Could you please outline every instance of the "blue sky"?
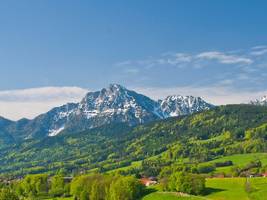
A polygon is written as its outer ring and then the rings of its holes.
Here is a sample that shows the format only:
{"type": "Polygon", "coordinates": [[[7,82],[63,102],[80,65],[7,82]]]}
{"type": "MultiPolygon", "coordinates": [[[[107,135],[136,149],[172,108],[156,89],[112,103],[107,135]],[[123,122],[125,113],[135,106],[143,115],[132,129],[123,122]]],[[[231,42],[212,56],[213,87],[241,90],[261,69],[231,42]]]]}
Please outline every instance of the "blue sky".
{"type": "MultiPolygon", "coordinates": [[[[95,90],[106,86],[110,83],[118,83],[147,94],[154,98],[160,98],[168,94],[178,94],[202,96],[212,103],[219,104],[243,102],[265,94],[267,90],[267,5],[267,1],[231,0],[219,1],[207,0],[197,1],[183,0],[131,0],[127,1],[119,0],[110,1],[70,0],[52,0],[40,1],[32,0],[18,1],[0,1],[0,114],[13,118],[6,110],[9,110],[9,102],[5,102],[4,96],[11,91],[17,95],[22,89],[37,88],[35,91],[40,95],[40,91],[45,91],[45,96],[50,91],[41,87],[55,87],[63,93],[63,100],[68,86],[72,95],[74,85],[81,94],[85,92],[81,88],[95,90]]],[[[28,109],[18,116],[27,115],[28,109]]]]}

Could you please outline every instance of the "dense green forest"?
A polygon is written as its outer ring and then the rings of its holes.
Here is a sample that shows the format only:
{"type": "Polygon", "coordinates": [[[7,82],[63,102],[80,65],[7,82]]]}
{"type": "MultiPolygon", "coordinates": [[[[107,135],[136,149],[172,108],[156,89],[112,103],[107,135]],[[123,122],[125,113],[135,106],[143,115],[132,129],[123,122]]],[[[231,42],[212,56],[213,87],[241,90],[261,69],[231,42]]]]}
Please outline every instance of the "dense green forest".
{"type": "Polygon", "coordinates": [[[50,137],[40,140],[29,140],[25,142],[9,146],[2,146],[0,153],[1,154],[0,163],[0,173],[7,176],[16,176],[34,173],[42,173],[53,174],[60,169],[65,171],[69,174],[91,171],[104,172],[123,167],[130,166],[132,162],[146,160],[152,157],[158,157],[157,162],[161,162],[161,165],[168,165],[182,161],[185,162],[196,163],[209,161],[219,157],[235,154],[246,153],[265,152],[267,147],[266,143],[267,135],[267,107],[248,105],[230,105],[217,107],[211,110],[188,116],[168,119],[134,127],[129,127],[123,124],[110,125],[78,133],[64,133],[54,137],[50,137]]]}

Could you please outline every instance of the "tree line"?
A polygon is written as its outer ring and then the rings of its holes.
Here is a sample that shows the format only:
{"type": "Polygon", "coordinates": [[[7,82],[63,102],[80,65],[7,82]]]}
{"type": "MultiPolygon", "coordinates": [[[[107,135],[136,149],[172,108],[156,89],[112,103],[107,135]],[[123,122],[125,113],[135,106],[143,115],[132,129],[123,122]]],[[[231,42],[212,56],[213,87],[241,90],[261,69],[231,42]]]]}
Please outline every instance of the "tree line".
{"type": "Polygon", "coordinates": [[[70,182],[66,182],[64,175],[56,175],[50,178],[45,174],[37,174],[35,175],[27,175],[23,180],[17,181],[13,181],[10,185],[1,185],[0,196],[0,200],[17,200],[26,198],[27,199],[44,199],[50,197],[72,197],[76,200],[135,200],[142,196],[145,192],[145,188],[138,179],[132,176],[110,175],[97,174],[85,175],[81,175],[76,177],[70,182]]]}

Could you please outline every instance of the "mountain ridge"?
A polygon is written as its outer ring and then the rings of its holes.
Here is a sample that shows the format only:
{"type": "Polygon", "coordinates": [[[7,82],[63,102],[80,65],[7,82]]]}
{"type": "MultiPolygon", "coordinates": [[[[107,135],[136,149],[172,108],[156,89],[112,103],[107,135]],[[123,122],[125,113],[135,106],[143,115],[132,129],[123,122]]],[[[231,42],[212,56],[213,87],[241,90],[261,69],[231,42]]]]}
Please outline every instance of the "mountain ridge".
{"type": "MultiPolygon", "coordinates": [[[[92,92],[88,92],[82,100],[78,103],[69,103],[52,109],[46,113],[44,113],[31,120],[26,119],[17,121],[9,121],[8,126],[5,126],[5,132],[18,140],[24,139],[39,138],[49,136],[55,136],[63,131],[75,132],[98,127],[104,125],[114,123],[126,123],[131,126],[176,116],[187,115],[209,109],[215,106],[206,102],[199,97],[175,95],[169,96],[165,99],[156,101],[146,96],[131,90],[129,90],[118,84],[110,84],[109,86],[98,91],[92,92]]],[[[2,131],[3,126],[0,126],[0,131],[2,131]]]]}

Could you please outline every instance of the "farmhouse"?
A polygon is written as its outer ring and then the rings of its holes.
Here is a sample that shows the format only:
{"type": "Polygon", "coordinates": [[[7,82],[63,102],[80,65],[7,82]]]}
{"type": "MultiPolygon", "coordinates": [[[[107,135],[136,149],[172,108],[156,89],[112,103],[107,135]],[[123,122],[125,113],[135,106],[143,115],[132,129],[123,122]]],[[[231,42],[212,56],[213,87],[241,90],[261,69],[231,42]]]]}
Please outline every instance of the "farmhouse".
{"type": "Polygon", "coordinates": [[[140,181],[142,184],[148,187],[149,186],[157,184],[157,183],[156,179],[155,179],[151,177],[152,178],[141,178],[140,181]]]}

